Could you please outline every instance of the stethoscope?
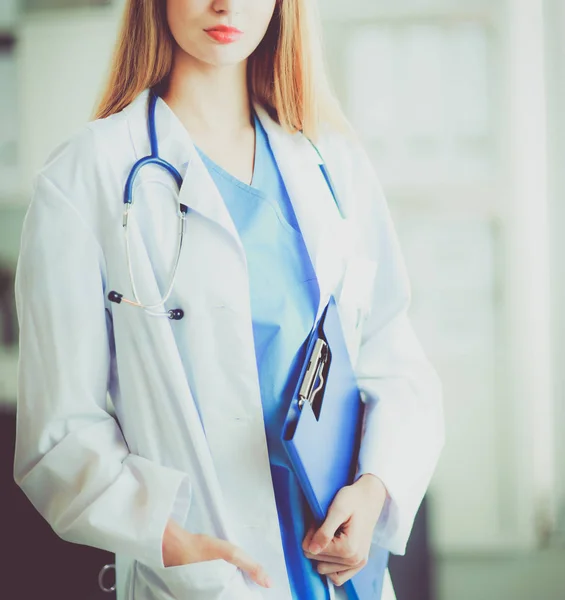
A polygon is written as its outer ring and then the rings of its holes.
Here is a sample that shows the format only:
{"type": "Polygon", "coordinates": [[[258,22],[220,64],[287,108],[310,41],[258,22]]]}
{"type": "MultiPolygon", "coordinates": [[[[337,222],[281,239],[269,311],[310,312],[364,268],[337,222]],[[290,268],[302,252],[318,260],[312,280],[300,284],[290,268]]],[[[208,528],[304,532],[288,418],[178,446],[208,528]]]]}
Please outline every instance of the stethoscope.
{"type": "MultiPolygon", "coordinates": [[[[131,288],[133,292],[134,300],[128,299],[113,289],[108,295],[109,300],[118,304],[124,303],[142,308],[152,316],[165,316],[172,320],[181,320],[184,316],[184,312],[180,307],[166,311],[158,310],[167,300],[172,292],[182,249],[188,209],[186,205],[179,203],[177,215],[179,219],[179,239],[177,252],[170,281],[165,294],[158,303],[147,305],[140,301],[134,279],[131,261],[128,228],[129,215],[133,206],[133,189],[136,178],[143,167],[154,165],[166,170],[174,179],[180,191],[183,179],[178,170],[171,164],[159,156],[159,152],[155,117],[158,95],[151,89],[148,106],[148,129],[151,153],[135,163],[129,174],[125,184],[123,200],[124,205],[123,222],[123,230],[125,239],[126,257],[131,288]]],[[[342,218],[345,218],[335,187],[330,176],[324,160],[316,145],[305,135],[317,154],[319,167],[330,190],[333,198],[342,218]]]]}

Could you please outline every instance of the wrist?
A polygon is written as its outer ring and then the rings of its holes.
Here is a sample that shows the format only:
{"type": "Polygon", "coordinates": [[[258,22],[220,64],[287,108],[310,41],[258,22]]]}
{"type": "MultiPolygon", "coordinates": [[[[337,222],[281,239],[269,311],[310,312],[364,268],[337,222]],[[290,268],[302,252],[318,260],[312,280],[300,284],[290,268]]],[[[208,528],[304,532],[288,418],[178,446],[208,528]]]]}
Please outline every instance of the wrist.
{"type": "Polygon", "coordinates": [[[163,563],[165,567],[183,565],[186,561],[184,555],[186,551],[187,541],[187,532],[177,523],[170,518],[165,529],[162,542],[162,549],[163,563]]]}
{"type": "Polygon", "coordinates": [[[366,493],[370,494],[374,499],[375,501],[384,503],[385,500],[388,494],[386,487],[379,477],[371,473],[363,473],[355,483],[366,490],[366,493]]]}

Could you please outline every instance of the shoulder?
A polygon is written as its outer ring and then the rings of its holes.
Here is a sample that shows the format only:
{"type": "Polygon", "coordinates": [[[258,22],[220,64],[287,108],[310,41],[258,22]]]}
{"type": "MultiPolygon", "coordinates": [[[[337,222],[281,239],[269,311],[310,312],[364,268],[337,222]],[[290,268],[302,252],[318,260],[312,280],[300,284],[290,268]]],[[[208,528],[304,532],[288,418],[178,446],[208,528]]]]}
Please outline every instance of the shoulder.
{"type": "Polygon", "coordinates": [[[106,118],[94,120],[84,124],[52,151],[34,177],[33,184],[32,202],[35,207],[58,212],[66,205],[70,208],[102,236],[108,217],[114,217],[122,208],[121,200],[124,180],[136,160],[136,155],[131,136],[131,116],[128,111],[129,105],[125,109],[106,118]]]}
{"type": "Polygon", "coordinates": [[[78,219],[100,240],[104,237],[108,220],[115,217],[123,209],[121,203],[124,175],[130,170],[136,159],[130,135],[127,114],[122,111],[109,117],[88,122],[78,129],[51,152],[42,166],[35,174],[30,205],[43,220],[45,228],[56,219],[64,219],[65,215],[74,222],[78,219]]]}
{"type": "Polygon", "coordinates": [[[367,211],[372,212],[380,207],[385,208],[386,203],[376,168],[359,136],[354,131],[348,132],[338,131],[332,128],[327,127],[321,131],[317,146],[332,179],[349,212],[366,217],[367,211]]]}
{"type": "Polygon", "coordinates": [[[127,121],[123,111],[107,118],[95,120],[85,124],[57,146],[48,156],[45,162],[36,174],[36,178],[47,178],[58,186],[64,194],[71,192],[73,187],[91,181],[93,177],[99,176],[114,165],[116,157],[129,154],[128,149],[131,145],[128,133],[127,121]]]}

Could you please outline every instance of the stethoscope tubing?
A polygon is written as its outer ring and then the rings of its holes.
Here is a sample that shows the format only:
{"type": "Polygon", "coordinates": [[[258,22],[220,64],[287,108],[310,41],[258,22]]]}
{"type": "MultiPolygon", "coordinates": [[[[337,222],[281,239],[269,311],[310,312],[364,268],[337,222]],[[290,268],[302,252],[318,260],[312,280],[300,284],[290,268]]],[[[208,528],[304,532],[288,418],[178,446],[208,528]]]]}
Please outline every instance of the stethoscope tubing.
{"type": "Polygon", "coordinates": [[[155,309],[164,304],[168,299],[172,291],[176,275],[184,238],[186,219],[185,213],[180,212],[179,239],[179,243],[178,250],[173,267],[173,273],[166,293],[163,297],[160,302],[152,305],[144,305],[139,299],[139,295],[135,283],[131,260],[129,237],[127,223],[124,230],[125,234],[125,245],[128,270],[133,293],[136,302],[135,304],[130,301],[128,303],[142,307],[150,314],[154,314],[155,316],[159,316],[164,313],[150,313],[155,309]]]}
{"type": "MultiPolygon", "coordinates": [[[[134,300],[128,299],[113,289],[108,295],[109,300],[118,304],[124,303],[144,309],[150,316],[165,316],[173,320],[179,320],[183,318],[185,312],[180,308],[164,311],[155,310],[164,305],[171,295],[175,280],[183,244],[188,207],[180,202],[178,216],[180,220],[178,249],[173,267],[173,272],[166,293],[157,303],[148,305],[142,303],[135,283],[131,259],[128,226],[129,214],[133,206],[134,200],[133,188],[137,177],[142,168],[152,164],[167,171],[174,179],[180,192],[183,180],[178,170],[171,164],[160,157],[156,127],[156,106],[159,96],[151,88],[149,95],[148,116],[147,121],[150,144],[150,155],[139,159],[132,168],[125,182],[123,200],[124,206],[123,223],[126,257],[129,278],[134,300]]],[[[330,176],[324,160],[318,148],[309,138],[305,136],[317,154],[319,167],[342,218],[345,218],[334,184],[330,176]]]]}
{"type": "Polygon", "coordinates": [[[146,313],[152,316],[165,316],[173,320],[181,320],[185,313],[179,308],[166,311],[157,311],[156,309],[164,305],[172,293],[182,249],[186,224],[186,215],[189,207],[179,202],[179,238],[178,247],[169,284],[165,295],[155,304],[142,304],[135,282],[131,258],[129,234],[129,214],[133,207],[134,199],[133,189],[137,177],[144,166],[153,165],[165,169],[174,179],[180,191],[183,182],[183,178],[175,167],[166,161],[159,157],[155,114],[158,97],[151,89],[148,111],[148,130],[151,150],[151,154],[138,160],[134,165],[129,174],[124,187],[124,195],[123,199],[124,207],[123,220],[122,224],[124,233],[127,268],[132,292],[135,300],[128,299],[114,290],[107,295],[109,300],[118,304],[124,303],[144,309],[146,313]]]}

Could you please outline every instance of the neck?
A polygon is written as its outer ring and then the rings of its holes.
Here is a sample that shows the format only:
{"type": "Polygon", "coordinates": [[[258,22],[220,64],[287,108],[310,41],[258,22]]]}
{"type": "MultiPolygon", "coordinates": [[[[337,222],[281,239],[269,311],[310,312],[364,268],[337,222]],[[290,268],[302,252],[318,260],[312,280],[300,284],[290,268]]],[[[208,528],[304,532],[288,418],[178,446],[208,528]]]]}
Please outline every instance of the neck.
{"type": "Polygon", "coordinates": [[[179,50],[175,55],[173,68],[169,77],[168,86],[162,97],[190,132],[196,134],[202,133],[230,135],[249,127],[251,120],[251,107],[246,75],[247,60],[235,65],[219,67],[206,64],[179,50]]]}

